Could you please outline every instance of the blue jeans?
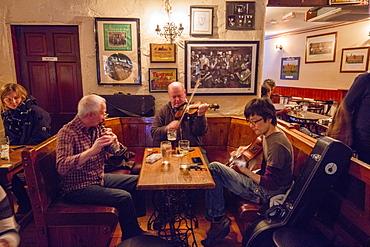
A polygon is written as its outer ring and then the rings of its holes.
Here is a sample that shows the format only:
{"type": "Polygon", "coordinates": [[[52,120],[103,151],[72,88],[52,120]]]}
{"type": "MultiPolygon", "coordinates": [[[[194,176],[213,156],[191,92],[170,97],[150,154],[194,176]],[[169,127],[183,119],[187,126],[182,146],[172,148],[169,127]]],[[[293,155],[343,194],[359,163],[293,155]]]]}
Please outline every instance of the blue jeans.
{"type": "Polygon", "coordinates": [[[65,198],[70,201],[75,203],[98,204],[117,208],[119,212],[119,221],[122,231],[122,240],[126,239],[141,233],[141,229],[138,224],[133,199],[137,194],[136,186],[138,177],[137,175],[115,174],[104,174],[104,186],[96,185],[91,185],[82,189],[75,190],[70,192],[65,195],[65,198]]]}
{"type": "Polygon", "coordinates": [[[216,185],[214,189],[206,190],[205,203],[206,201],[206,219],[211,220],[215,217],[223,216],[226,215],[224,198],[223,191],[224,187],[233,193],[243,198],[252,202],[257,202],[259,197],[262,202],[267,202],[268,198],[268,193],[265,189],[260,186],[247,176],[239,173],[232,169],[218,162],[211,162],[208,166],[216,185]]]}

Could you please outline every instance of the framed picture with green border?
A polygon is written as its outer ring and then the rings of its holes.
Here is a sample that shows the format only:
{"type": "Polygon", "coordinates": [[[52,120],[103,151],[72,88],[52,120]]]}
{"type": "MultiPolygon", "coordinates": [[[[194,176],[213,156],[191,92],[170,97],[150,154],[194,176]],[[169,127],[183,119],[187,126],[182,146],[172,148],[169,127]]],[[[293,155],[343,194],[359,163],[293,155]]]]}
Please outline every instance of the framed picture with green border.
{"type": "Polygon", "coordinates": [[[136,18],[95,18],[96,53],[97,63],[97,69],[98,85],[141,85],[140,35],[140,20],[136,18]]]}

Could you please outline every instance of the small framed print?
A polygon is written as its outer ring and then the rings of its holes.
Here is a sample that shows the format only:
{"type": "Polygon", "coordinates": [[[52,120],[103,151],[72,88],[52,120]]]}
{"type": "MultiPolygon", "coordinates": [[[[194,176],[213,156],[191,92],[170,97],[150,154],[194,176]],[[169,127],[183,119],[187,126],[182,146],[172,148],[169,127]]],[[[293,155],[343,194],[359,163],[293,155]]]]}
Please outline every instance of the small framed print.
{"type": "Polygon", "coordinates": [[[190,35],[197,36],[212,36],[213,34],[213,11],[214,11],[213,7],[201,7],[191,6],[190,9],[190,21],[191,19],[190,28],[190,35]]]}
{"type": "Polygon", "coordinates": [[[369,59],[369,51],[370,47],[359,47],[355,48],[343,48],[342,51],[341,63],[340,72],[343,73],[352,73],[350,72],[357,73],[366,72],[368,67],[369,59]]]}
{"type": "Polygon", "coordinates": [[[233,30],[254,30],[255,28],[255,13],[256,11],[255,2],[230,1],[226,1],[226,19],[225,23],[226,29],[233,30]]]}
{"type": "Polygon", "coordinates": [[[150,46],[150,61],[153,63],[172,63],[176,62],[176,45],[174,44],[155,44],[151,43],[150,46]]]}
{"type": "Polygon", "coordinates": [[[299,76],[300,58],[301,57],[289,57],[285,58],[282,58],[281,64],[281,68],[280,79],[285,80],[298,80],[299,76]]]}
{"type": "Polygon", "coordinates": [[[168,90],[168,85],[173,82],[178,80],[177,79],[177,68],[150,68],[149,71],[149,91],[152,92],[167,92],[168,90]]]}

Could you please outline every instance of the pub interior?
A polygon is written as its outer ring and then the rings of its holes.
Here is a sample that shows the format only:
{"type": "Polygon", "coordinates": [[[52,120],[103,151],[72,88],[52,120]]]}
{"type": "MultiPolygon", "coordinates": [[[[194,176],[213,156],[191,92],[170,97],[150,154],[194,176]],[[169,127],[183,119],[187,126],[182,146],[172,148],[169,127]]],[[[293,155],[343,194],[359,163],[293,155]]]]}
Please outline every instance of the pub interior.
{"type": "MultiPolygon", "coordinates": [[[[209,0],[201,1],[160,0],[112,1],[43,0],[37,1],[20,0],[16,1],[4,0],[0,2],[0,31],[2,35],[0,54],[0,86],[7,83],[20,83],[37,99],[39,105],[51,114],[53,135],[75,116],[79,99],[87,94],[127,96],[136,96],[136,104],[141,104],[139,98],[150,97],[153,105],[152,111],[142,110],[130,116],[131,109],[110,116],[106,123],[107,127],[111,127],[123,144],[136,153],[135,161],[138,166],[143,165],[145,148],[154,148],[149,130],[153,120],[154,112],[169,102],[165,84],[175,80],[182,82],[193,100],[218,105],[218,109],[206,111],[209,129],[203,140],[208,160],[227,162],[231,151],[254,142],[255,135],[243,117],[244,106],[250,100],[260,95],[263,79],[272,78],[277,84],[271,97],[276,108],[289,106],[292,110],[280,119],[278,125],[286,134],[294,147],[295,175],[299,175],[301,168],[319,138],[323,137],[336,111],[356,77],[368,70],[370,39],[370,14],[344,14],[342,19],[335,21],[302,21],[322,8],[344,8],[356,5],[359,11],[368,7],[368,1],[307,0],[298,2],[289,0],[237,1],[209,0]],[[218,69],[218,77],[213,76],[213,82],[207,82],[207,66],[217,59],[223,60],[218,69]],[[244,60],[248,68],[229,68],[230,60],[244,60]],[[289,29],[285,26],[299,19],[303,25],[289,29]],[[287,9],[279,16],[271,16],[272,11],[283,8],[287,9]],[[331,44],[327,50],[315,47],[315,42],[322,45],[327,42],[331,44]],[[354,55],[362,56],[361,62],[348,62],[354,55]],[[174,25],[175,29],[166,34],[166,25],[174,25]],[[198,78],[204,83],[198,88],[194,85],[198,78]]],[[[336,182],[310,223],[334,245],[353,246],[368,246],[370,242],[370,165],[352,157],[341,187],[336,182]]],[[[218,246],[246,246],[242,235],[251,223],[248,212],[256,213],[256,209],[243,202],[241,207],[230,207],[230,215],[234,214],[231,232],[218,246]]],[[[36,236],[40,235],[31,214],[20,227],[21,246],[44,246],[36,236]]],[[[208,224],[203,218],[203,193],[194,208],[199,225],[194,229],[193,238],[188,233],[189,243],[194,240],[193,246],[201,246],[200,241],[205,238],[208,224]]],[[[147,196],[148,204],[147,216],[139,218],[141,225],[146,225],[153,210],[151,196],[147,196]]],[[[3,160],[0,169],[2,176],[10,174],[9,164],[3,160]]],[[[107,246],[119,246],[120,240],[115,231],[107,246]]],[[[235,197],[230,204],[241,203],[235,197]]],[[[0,181],[3,188],[6,181],[2,177],[0,181]]],[[[0,136],[5,136],[1,123],[0,136]]]]}

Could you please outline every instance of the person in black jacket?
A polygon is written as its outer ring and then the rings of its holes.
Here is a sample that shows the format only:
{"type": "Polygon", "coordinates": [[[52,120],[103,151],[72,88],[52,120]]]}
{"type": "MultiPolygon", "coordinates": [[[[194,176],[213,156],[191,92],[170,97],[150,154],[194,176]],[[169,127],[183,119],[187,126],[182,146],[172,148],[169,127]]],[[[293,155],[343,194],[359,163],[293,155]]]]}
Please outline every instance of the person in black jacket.
{"type": "MultiPolygon", "coordinates": [[[[25,88],[19,84],[9,83],[2,86],[0,91],[0,95],[2,106],[2,111],[1,115],[3,122],[6,137],[9,139],[10,145],[36,145],[44,141],[50,137],[51,119],[49,113],[37,105],[36,100],[31,96],[29,96],[25,88]]],[[[23,186],[21,179],[17,176],[13,176],[12,183],[12,190],[18,200],[18,213],[27,213],[31,208],[30,200],[23,186]]]]}

